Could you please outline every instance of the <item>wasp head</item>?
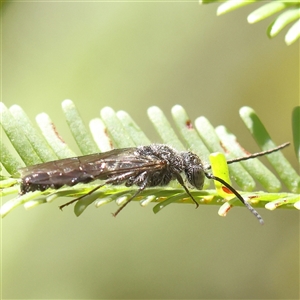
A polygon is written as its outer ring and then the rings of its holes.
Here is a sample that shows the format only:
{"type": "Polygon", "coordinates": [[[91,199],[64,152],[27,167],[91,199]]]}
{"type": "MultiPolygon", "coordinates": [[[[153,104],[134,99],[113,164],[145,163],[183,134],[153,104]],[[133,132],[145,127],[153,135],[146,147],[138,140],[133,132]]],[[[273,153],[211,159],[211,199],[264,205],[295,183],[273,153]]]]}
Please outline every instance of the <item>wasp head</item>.
{"type": "Polygon", "coordinates": [[[196,154],[189,152],[184,152],[182,153],[181,153],[184,163],[184,171],[186,175],[188,182],[193,186],[199,190],[201,190],[203,187],[205,176],[202,163],[200,159],[196,154]]]}

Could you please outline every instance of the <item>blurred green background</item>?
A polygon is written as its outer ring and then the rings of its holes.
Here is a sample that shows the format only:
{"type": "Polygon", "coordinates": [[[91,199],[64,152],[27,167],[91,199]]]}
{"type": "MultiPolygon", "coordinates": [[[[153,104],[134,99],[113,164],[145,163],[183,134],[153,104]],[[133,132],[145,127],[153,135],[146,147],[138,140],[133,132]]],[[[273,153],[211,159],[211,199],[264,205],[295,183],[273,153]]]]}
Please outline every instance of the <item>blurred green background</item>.
{"type": "MultiPolygon", "coordinates": [[[[247,14],[254,9],[254,5],[221,17],[215,17],[216,5],[199,6],[197,2],[152,2],[102,2],[78,3],[14,2],[6,3],[2,9],[2,101],[8,106],[15,104],[22,106],[32,120],[41,112],[48,112],[64,139],[77,149],[70,135],[61,110],[61,102],[68,98],[73,100],[87,124],[105,106],[110,106],[116,110],[126,110],[154,142],[160,142],[147,118],[146,109],[154,104],[163,109],[169,118],[171,106],[178,104],[184,106],[192,120],[201,115],[206,116],[215,126],[224,124],[238,136],[241,144],[251,151],[259,151],[239,117],[238,109],[246,104],[256,110],[277,144],[292,140],[291,113],[294,106],[299,105],[299,43],[286,47],[282,34],[270,41],[265,32],[269,20],[250,26],[246,21],[247,14]]],[[[299,299],[299,212],[294,210],[260,211],[266,223],[262,227],[245,208],[234,208],[225,219],[217,215],[218,207],[201,207],[195,210],[193,205],[171,205],[157,215],[153,214],[151,205],[143,209],[134,201],[115,219],[109,214],[117,209],[114,203],[99,209],[90,207],[80,218],[76,218],[71,207],[60,212],[57,207],[63,200],[28,211],[20,207],[2,220],[2,298],[7,299],[69,298],[118,299],[294,299],[299,299]]],[[[284,151],[290,161],[297,166],[292,147],[284,151]]]]}

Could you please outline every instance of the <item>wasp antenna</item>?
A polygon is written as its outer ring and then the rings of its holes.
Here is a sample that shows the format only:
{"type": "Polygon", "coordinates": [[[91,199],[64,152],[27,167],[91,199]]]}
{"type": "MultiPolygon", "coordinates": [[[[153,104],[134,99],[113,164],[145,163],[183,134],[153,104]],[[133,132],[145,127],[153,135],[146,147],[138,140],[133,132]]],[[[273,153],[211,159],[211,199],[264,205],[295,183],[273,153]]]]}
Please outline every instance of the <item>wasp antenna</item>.
{"type": "Polygon", "coordinates": [[[257,218],[261,225],[265,224],[264,223],[263,219],[257,211],[247,202],[244,199],[238,192],[237,190],[236,190],[229,184],[221,178],[213,175],[214,174],[206,173],[205,171],[205,176],[210,179],[212,179],[218,181],[228,188],[245,206],[249,209],[252,214],[257,218]]]}
{"type": "Polygon", "coordinates": [[[290,142],[288,142],[274,148],[264,151],[251,154],[248,156],[246,156],[230,160],[227,161],[227,164],[233,163],[250,159],[255,158],[261,156],[267,155],[280,150],[290,145],[290,142]]]}

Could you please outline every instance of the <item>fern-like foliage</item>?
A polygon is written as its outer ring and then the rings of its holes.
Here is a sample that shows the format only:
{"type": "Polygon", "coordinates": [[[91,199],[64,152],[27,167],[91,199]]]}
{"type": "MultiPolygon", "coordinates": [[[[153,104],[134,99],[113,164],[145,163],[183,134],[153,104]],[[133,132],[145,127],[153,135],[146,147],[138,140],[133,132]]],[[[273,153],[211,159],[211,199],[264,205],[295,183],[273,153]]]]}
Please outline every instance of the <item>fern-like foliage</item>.
{"type": "MultiPolygon", "coordinates": [[[[247,19],[250,24],[258,22],[269,17],[273,16],[278,13],[270,24],[267,29],[267,35],[271,38],[275,37],[279,32],[289,25],[292,24],[285,36],[285,41],[287,45],[290,45],[300,38],[300,0],[292,0],[288,1],[282,0],[276,0],[274,1],[268,1],[259,8],[249,14],[247,19]]],[[[218,7],[217,11],[217,15],[221,15],[242,7],[252,4],[256,2],[263,2],[260,0],[226,0],[228,1],[220,0],[200,0],[200,4],[206,4],[216,2],[222,2],[222,4],[218,7]]]]}
{"type": "MultiPolygon", "coordinates": [[[[16,196],[2,205],[0,213],[3,217],[22,203],[27,209],[41,204],[50,202],[59,197],[77,197],[92,190],[97,184],[79,184],[73,187],[64,187],[58,190],[36,191],[18,197],[18,168],[29,165],[70,157],[77,156],[63,140],[56,130],[55,126],[48,115],[44,113],[38,115],[36,119],[40,132],[31,122],[24,111],[17,104],[8,109],[4,104],[0,103],[0,118],[2,127],[19,156],[12,155],[1,139],[1,167],[0,187],[1,197],[12,194],[16,196]]],[[[300,177],[280,151],[267,156],[278,175],[276,176],[259,161],[255,159],[229,165],[230,172],[245,199],[249,200],[255,206],[273,210],[277,207],[294,208],[300,209],[300,177]],[[255,180],[259,182],[266,192],[255,192],[255,180]],[[280,193],[282,181],[290,192],[280,193]]],[[[196,118],[194,126],[182,106],[177,105],[172,108],[172,114],[180,139],[159,107],[149,107],[148,112],[149,118],[164,143],[170,145],[179,150],[189,149],[200,156],[207,163],[211,152],[225,153],[227,160],[245,155],[245,151],[238,143],[235,136],[224,126],[214,128],[205,117],[196,118]]],[[[101,110],[100,117],[90,121],[90,130],[87,129],[74,104],[71,100],[66,100],[61,104],[71,132],[80,150],[82,155],[106,151],[116,148],[134,147],[138,145],[147,145],[152,143],[129,115],[125,111],[114,112],[112,108],[106,107],[101,110]]],[[[97,208],[114,200],[120,205],[124,203],[136,192],[136,187],[129,188],[122,186],[106,186],[76,202],[75,214],[80,215],[93,201],[97,208]]],[[[178,184],[174,184],[167,187],[148,188],[137,197],[143,207],[151,202],[160,202],[152,209],[156,213],[169,204],[174,202],[193,203],[178,184]]],[[[267,150],[276,146],[255,112],[250,107],[243,107],[240,111],[240,116],[262,150],[267,150]]],[[[208,189],[210,183],[207,179],[203,191],[190,191],[200,204],[222,205],[218,214],[225,215],[230,205],[243,205],[231,195],[228,202],[220,201],[225,197],[218,185],[215,189],[208,189]]],[[[211,158],[211,164],[213,172],[218,172],[216,176],[222,177],[228,165],[219,159],[211,158]]],[[[299,126],[294,125],[294,142],[296,153],[299,159],[299,126]]],[[[293,123],[299,124],[300,110],[298,106],[293,113],[293,123]]],[[[227,177],[222,178],[227,181],[227,177]]]]}

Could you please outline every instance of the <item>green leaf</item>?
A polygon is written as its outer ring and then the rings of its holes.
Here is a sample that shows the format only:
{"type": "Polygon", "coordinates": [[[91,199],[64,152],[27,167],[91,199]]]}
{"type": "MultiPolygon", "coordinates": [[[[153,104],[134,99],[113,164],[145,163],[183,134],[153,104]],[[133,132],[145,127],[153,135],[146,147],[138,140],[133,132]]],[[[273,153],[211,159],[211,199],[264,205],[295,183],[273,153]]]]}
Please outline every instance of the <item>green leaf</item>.
{"type": "Polygon", "coordinates": [[[91,134],[86,127],[77,110],[74,104],[71,100],[64,100],[62,104],[62,108],[64,113],[71,132],[80,150],[83,155],[86,155],[98,152],[99,150],[94,140],[93,139],[91,134]]]}
{"type": "Polygon", "coordinates": [[[174,130],[171,126],[169,122],[160,108],[154,106],[149,108],[147,112],[149,118],[152,123],[152,124],[164,143],[165,143],[172,146],[178,150],[183,151],[185,148],[182,143],[177,136],[174,130]]]}
{"type": "MultiPolygon", "coordinates": [[[[279,15],[275,16],[275,18],[270,24],[267,29],[267,34],[269,37],[273,37],[277,35],[284,27],[293,22],[295,22],[291,28],[288,31],[285,37],[285,41],[287,45],[290,45],[300,38],[300,4],[299,0],[292,0],[288,1],[282,0],[273,0],[263,5],[249,14],[247,19],[250,24],[252,24],[265,19],[281,12],[279,15]]],[[[226,0],[228,1],[221,0],[216,1],[223,3],[218,7],[217,12],[218,16],[232,11],[237,9],[257,2],[264,3],[263,1],[259,0],[226,0]]],[[[205,4],[217,2],[214,0],[200,0],[200,4],[205,4]]]]}
{"type": "Polygon", "coordinates": [[[228,0],[230,1],[226,1],[218,7],[217,12],[217,14],[218,16],[232,11],[242,7],[246,6],[255,2],[257,2],[257,0],[246,0],[248,1],[242,0],[228,0]]]}
{"type": "MultiPolygon", "coordinates": [[[[216,152],[220,152],[225,153],[221,146],[221,142],[214,128],[210,123],[205,117],[200,117],[196,119],[195,124],[199,134],[206,145],[210,151],[210,153],[216,152]]],[[[235,163],[237,164],[230,165],[229,168],[232,176],[240,188],[245,191],[251,191],[255,188],[255,183],[253,179],[249,173],[244,169],[240,163],[235,163]]],[[[226,156],[229,159],[235,158],[229,153],[227,153],[226,156]]]]}
{"type": "Polygon", "coordinates": [[[130,135],[123,126],[113,109],[109,107],[106,107],[101,110],[101,117],[107,128],[109,136],[111,137],[113,141],[117,148],[133,147],[136,145],[135,144],[130,135]]]}
{"type": "MultiPolygon", "coordinates": [[[[20,159],[15,157],[8,149],[5,144],[4,145],[1,139],[0,141],[1,157],[0,157],[2,165],[3,165],[9,174],[13,174],[17,172],[18,168],[22,167],[22,162],[21,164],[20,159]]],[[[1,164],[0,166],[0,172],[2,169],[1,164]]]]}
{"type": "Polygon", "coordinates": [[[19,155],[26,165],[31,165],[35,164],[42,163],[42,161],[34,149],[27,137],[20,123],[17,122],[11,113],[6,107],[3,103],[0,103],[0,121],[3,128],[7,136],[10,140],[13,146],[19,155]]]}
{"type": "Polygon", "coordinates": [[[108,137],[107,128],[103,121],[99,118],[95,118],[90,121],[89,126],[94,140],[101,152],[110,151],[113,147],[113,143],[109,136],[108,137]]]}
{"type": "Polygon", "coordinates": [[[117,114],[117,116],[121,122],[124,127],[130,135],[136,146],[137,145],[148,145],[151,143],[150,141],[140,128],[134,121],[127,112],[123,111],[118,111],[117,114]]]}
{"type": "Polygon", "coordinates": [[[277,1],[273,1],[264,5],[250,14],[249,15],[247,19],[250,24],[252,24],[262,20],[280,11],[284,10],[284,9],[293,5],[295,4],[288,2],[279,0],[277,1]]]}
{"type": "Polygon", "coordinates": [[[269,26],[267,30],[267,33],[269,37],[274,37],[283,29],[292,22],[293,22],[299,19],[300,17],[300,8],[295,8],[297,7],[294,8],[284,12],[277,17],[269,26]]]}
{"type": "Polygon", "coordinates": [[[20,127],[34,149],[37,154],[43,162],[54,160],[59,158],[57,156],[46,141],[42,136],[40,132],[35,127],[21,107],[17,105],[13,105],[9,110],[12,115],[17,122],[18,126],[20,127]]]}
{"type": "Polygon", "coordinates": [[[197,154],[200,158],[205,159],[207,160],[210,153],[208,149],[205,145],[205,144],[200,137],[197,131],[194,127],[192,121],[191,121],[183,107],[179,105],[175,105],[172,109],[171,111],[173,118],[173,120],[176,125],[181,137],[184,141],[187,146],[188,149],[197,154]]]}
{"type": "MultiPolygon", "coordinates": [[[[8,109],[1,102],[0,106],[2,126],[13,146],[19,154],[20,158],[9,151],[7,146],[3,144],[1,150],[1,163],[9,174],[14,174],[21,165],[20,156],[27,165],[38,163],[42,161],[68,157],[77,156],[62,139],[50,117],[44,113],[37,115],[37,123],[42,131],[43,137],[34,127],[20,107],[14,106],[8,109]],[[26,153],[27,146],[31,150],[26,153]]],[[[234,135],[227,130],[224,126],[220,126],[215,129],[205,117],[198,117],[193,124],[182,106],[177,105],[172,108],[172,115],[181,138],[179,138],[162,111],[157,107],[151,107],[148,111],[149,118],[164,143],[171,145],[181,151],[191,150],[200,155],[204,163],[208,163],[208,153],[219,151],[225,153],[227,160],[245,154],[245,150],[239,146],[234,135]]],[[[259,162],[252,160],[229,165],[230,174],[241,188],[240,194],[256,206],[271,209],[275,207],[292,208],[300,209],[299,188],[299,177],[280,152],[267,155],[279,176],[293,193],[278,193],[280,180],[259,162]],[[268,192],[253,192],[255,184],[252,176],[261,183],[268,192]]],[[[63,102],[63,106],[70,129],[78,143],[88,143],[80,150],[88,154],[92,149],[104,151],[111,149],[112,144],[122,148],[150,144],[149,140],[140,128],[126,112],[120,111],[116,113],[109,107],[103,108],[100,113],[101,118],[93,119],[90,123],[91,135],[85,127],[73,103],[69,100],[63,102]],[[78,130],[85,132],[80,137],[76,137],[78,130]]],[[[18,206],[22,205],[26,208],[32,208],[44,203],[49,203],[62,196],[76,198],[89,192],[97,187],[97,183],[85,184],[78,184],[73,187],[64,187],[58,190],[49,189],[43,192],[38,191],[17,197],[18,185],[17,180],[3,175],[0,178],[0,196],[15,195],[14,199],[9,200],[2,205],[0,212],[2,218],[18,206]]],[[[180,185],[176,183],[167,187],[147,188],[133,200],[140,201],[142,207],[152,202],[159,202],[153,209],[156,214],[170,204],[175,202],[184,203],[194,203],[183,190],[180,185]]],[[[113,186],[107,185],[76,202],[74,210],[77,216],[81,215],[89,205],[93,203],[98,207],[116,200],[117,205],[125,202],[137,191],[137,187],[113,186]]],[[[275,146],[257,116],[251,108],[245,107],[241,109],[241,115],[250,131],[263,150],[271,148],[275,146]]],[[[207,191],[206,187],[203,191],[191,190],[193,197],[202,205],[223,205],[220,214],[224,215],[232,205],[242,205],[239,200],[225,202],[219,188],[207,191]]],[[[295,108],[293,115],[294,134],[297,152],[299,154],[299,125],[299,108],[295,108]]]]}
{"type": "MultiPolygon", "coordinates": [[[[281,188],[281,184],[280,182],[273,173],[256,158],[254,159],[248,160],[240,162],[246,171],[264,187],[267,191],[272,192],[278,192],[281,188]]],[[[231,133],[229,131],[225,126],[220,126],[216,128],[216,131],[221,140],[223,146],[228,151],[233,154],[234,157],[242,157],[246,155],[245,150],[241,147],[237,141],[236,137],[231,133]]]]}
{"type": "MultiPolygon", "coordinates": [[[[240,115],[244,122],[247,127],[262,150],[270,149],[276,147],[270,136],[261,121],[257,115],[254,110],[248,107],[243,107],[240,111],[240,115]]],[[[300,193],[300,177],[287,160],[281,152],[276,152],[266,156],[267,158],[289,190],[295,193],[300,193]]]]}
{"type": "Polygon", "coordinates": [[[299,20],[290,28],[285,37],[285,41],[287,45],[290,45],[296,41],[300,38],[300,20],[299,20]]]}
{"type": "MultiPolygon", "coordinates": [[[[229,170],[227,166],[226,159],[224,154],[219,152],[215,152],[217,153],[212,153],[210,156],[210,161],[213,173],[213,175],[218,177],[222,179],[231,185],[230,177],[229,174],[229,170]]],[[[217,192],[221,197],[227,200],[229,200],[235,197],[236,196],[232,194],[232,192],[224,191],[222,183],[216,180],[214,180],[214,184],[217,192]]]]}
{"type": "MultiPolygon", "coordinates": [[[[59,134],[54,124],[50,118],[46,113],[40,113],[40,114],[36,116],[36,119],[37,123],[41,130],[44,137],[48,143],[59,159],[67,158],[76,156],[75,152],[72,151],[68,146],[63,139],[59,134]]],[[[29,165],[31,164],[27,164],[25,165],[29,165]]]]}

